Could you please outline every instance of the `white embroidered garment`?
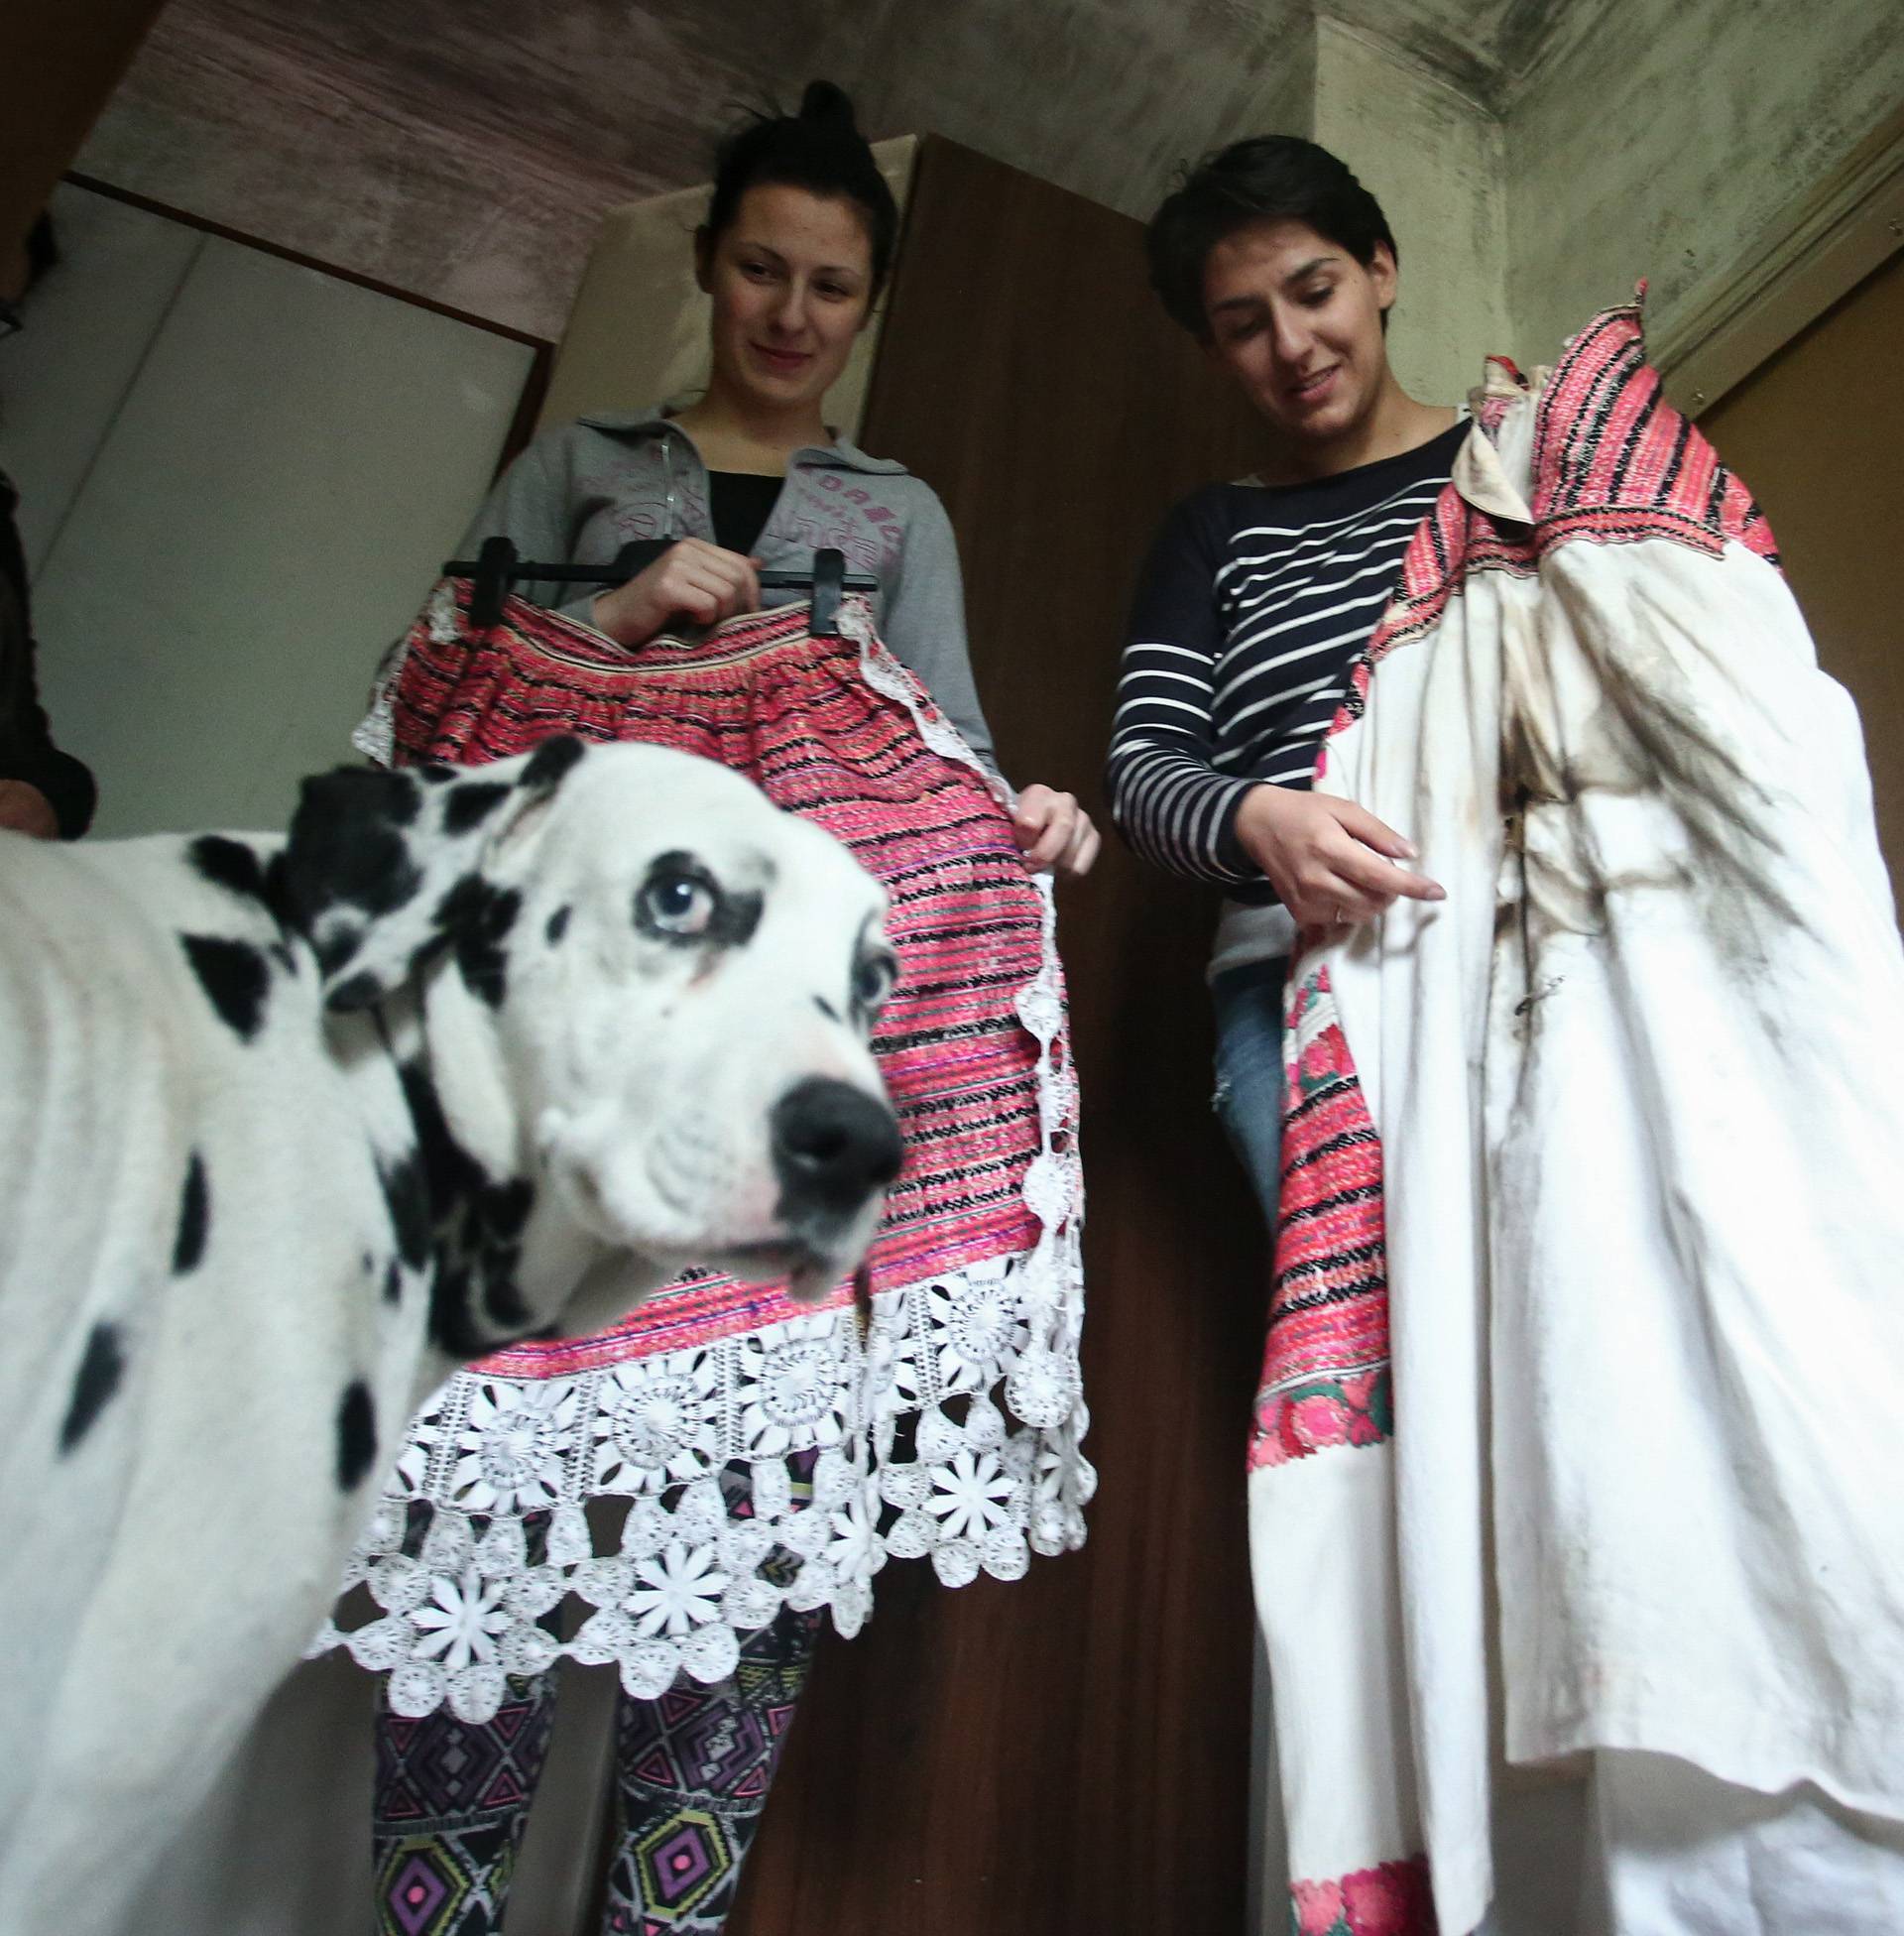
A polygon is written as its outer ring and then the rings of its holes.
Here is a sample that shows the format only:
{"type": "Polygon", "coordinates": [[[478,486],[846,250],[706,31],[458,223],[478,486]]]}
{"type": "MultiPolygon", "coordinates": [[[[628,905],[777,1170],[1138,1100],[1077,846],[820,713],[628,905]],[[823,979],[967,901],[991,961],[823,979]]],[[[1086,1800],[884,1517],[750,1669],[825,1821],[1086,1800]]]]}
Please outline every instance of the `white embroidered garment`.
{"type": "Polygon", "coordinates": [[[1449,897],[1309,947],[1292,974],[1287,1139],[1276,1291],[1250,1482],[1255,1573],[1271,1657],[1298,1930],[1399,1936],[1474,1930],[1492,1894],[1489,1835],[1505,1764],[1550,1764],[1583,1750],[1650,1749],[1764,1793],[1807,1778],[1849,1807],[1904,1819],[1904,968],[1852,706],[1821,671],[1752,500],[1660,393],[1631,307],[1603,314],[1533,386],[1494,363],[1453,484],[1411,547],[1402,582],[1324,751],[1320,786],[1408,832],[1449,897]]]}

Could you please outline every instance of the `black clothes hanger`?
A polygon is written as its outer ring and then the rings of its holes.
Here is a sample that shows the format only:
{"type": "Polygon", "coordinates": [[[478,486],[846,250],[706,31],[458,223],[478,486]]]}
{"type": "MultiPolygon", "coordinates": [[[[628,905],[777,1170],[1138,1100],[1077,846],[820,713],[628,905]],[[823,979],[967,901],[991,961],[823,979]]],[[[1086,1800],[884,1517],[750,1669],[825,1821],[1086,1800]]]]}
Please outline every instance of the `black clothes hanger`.
{"type": "MultiPolygon", "coordinates": [[[[443,575],[473,580],[468,619],[472,627],[482,631],[500,623],[505,598],[513,583],[532,580],[612,586],[627,582],[660,555],[672,541],[653,540],[624,544],[609,567],[521,561],[511,541],[500,537],[485,540],[475,560],[450,560],[443,565],[443,575]]],[[[807,589],[811,595],[811,634],[821,637],[837,637],[839,601],[846,591],[871,593],[878,590],[878,577],[845,569],[844,553],[834,547],[815,549],[811,571],[762,570],[757,575],[762,589],[807,589]]]]}

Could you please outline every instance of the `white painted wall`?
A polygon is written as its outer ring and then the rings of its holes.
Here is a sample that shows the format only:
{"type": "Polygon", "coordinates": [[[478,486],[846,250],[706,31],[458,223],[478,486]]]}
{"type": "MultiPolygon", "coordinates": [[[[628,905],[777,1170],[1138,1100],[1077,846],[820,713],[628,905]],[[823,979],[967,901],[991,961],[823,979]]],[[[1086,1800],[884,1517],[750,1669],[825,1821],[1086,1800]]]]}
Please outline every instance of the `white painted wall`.
{"type": "Polygon", "coordinates": [[[202,231],[153,217],[110,197],[62,187],[53,199],[65,261],[35,291],[22,332],[0,342],[0,460],[23,488],[17,522],[30,575],[37,577],[98,455],[151,345],[206,239],[202,231]]]}
{"type": "Polygon", "coordinates": [[[1516,352],[1525,361],[1547,361],[1595,309],[1628,298],[1637,279],[1649,279],[1648,321],[1654,335],[1729,271],[1788,206],[1800,199],[1904,98],[1904,9],[1887,0],[1623,0],[1588,33],[1562,44],[1517,93],[1506,118],[1507,234],[1516,352]]]}
{"type": "Polygon", "coordinates": [[[287,823],[299,776],[352,758],[348,741],[382,651],[407,625],[487,485],[533,359],[528,346],[269,255],[67,186],[55,199],[67,253],[56,275],[34,293],[22,334],[0,345],[0,460],[19,485],[32,569],[42,694],[61,746],[92,766],[101,792],[94,832],[108,836],[212,826],[270,829],[287,823]]]}

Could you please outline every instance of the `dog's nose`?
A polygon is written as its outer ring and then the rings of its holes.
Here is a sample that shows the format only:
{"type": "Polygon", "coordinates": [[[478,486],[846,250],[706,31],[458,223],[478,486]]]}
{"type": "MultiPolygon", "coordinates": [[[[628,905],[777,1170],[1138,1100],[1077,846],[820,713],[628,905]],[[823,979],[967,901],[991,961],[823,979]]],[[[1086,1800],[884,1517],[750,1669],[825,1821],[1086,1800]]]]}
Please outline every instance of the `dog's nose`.
{"type": "Polygon", "coordinates": [[[774,1106],[771,1121],[774,1165],[783,1190],[780,1215],[790,1218],[817,1211],[843,1217],[856,1213],[874,1191],[888,1184],[898,1174],[903,1152],[897,1122],[885,1103],[837,1078],[810,1077],[793,1086],[774,1106]]]}

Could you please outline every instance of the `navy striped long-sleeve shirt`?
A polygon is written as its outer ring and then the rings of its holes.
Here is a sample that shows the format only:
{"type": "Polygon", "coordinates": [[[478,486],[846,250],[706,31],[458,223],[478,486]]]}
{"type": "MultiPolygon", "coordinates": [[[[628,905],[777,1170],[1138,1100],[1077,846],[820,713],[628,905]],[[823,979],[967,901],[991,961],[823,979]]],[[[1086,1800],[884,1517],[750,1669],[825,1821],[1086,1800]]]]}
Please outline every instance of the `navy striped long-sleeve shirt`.
{"type": "Polygon", "coordinates": [[[1391,595],[1408,543],[1446,481],[1469,425],[1465,421],[1413,450],[1325,478],[1290,486],[1216,485],[1194,493],[1169,515],[1153,547],[1137,593],[1124,659],[1108,765],[1108,790],[1117,823],[1140,854],[1171,872],[1222,886],[1240,901],[1272,902],[1277,898],[1235,836],[1242,797],[1259,782],[1306,788],[1312,781],[1317,749],[1346,691],[1348,675],[1391,595]]]}

